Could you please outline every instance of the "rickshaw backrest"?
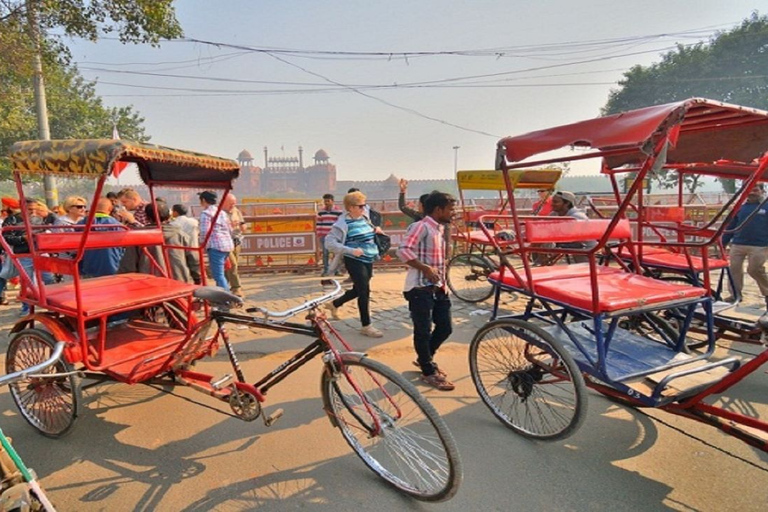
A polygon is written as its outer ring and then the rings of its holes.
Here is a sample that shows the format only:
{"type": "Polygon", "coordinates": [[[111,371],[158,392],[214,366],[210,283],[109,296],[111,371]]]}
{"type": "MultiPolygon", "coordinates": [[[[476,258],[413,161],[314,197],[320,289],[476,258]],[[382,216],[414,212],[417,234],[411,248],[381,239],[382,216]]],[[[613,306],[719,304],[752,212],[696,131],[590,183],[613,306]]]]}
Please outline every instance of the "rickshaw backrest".
{"type": "MultiPolygon", "coordinates": [[[[535,221],[527,222],[525,228],[525,240],[530,243],[551,243],[572,242],[596,240],[602,238],[611,223],[611,219],[591,219],[589,220],[557,221],[535,221]]],[[[628,219],[620,219],[610,234],[608,239],[627,239],[631,237],[631,229],[628,219]]]]}
{"type": "MultiPolygon", "coordinates": [[[[99,249],[117,247],[161,245],[164,241],[162,230],[158,229],[136,229],[132,230],[108,231],[93,232],[89,233],[85,247],[87,249],[99,249]]],[[[42,252],[61,252],[78,250],[85,232],[70,232],[68,233],[42,233],[35,235],[38,250],[42,252]]]]}

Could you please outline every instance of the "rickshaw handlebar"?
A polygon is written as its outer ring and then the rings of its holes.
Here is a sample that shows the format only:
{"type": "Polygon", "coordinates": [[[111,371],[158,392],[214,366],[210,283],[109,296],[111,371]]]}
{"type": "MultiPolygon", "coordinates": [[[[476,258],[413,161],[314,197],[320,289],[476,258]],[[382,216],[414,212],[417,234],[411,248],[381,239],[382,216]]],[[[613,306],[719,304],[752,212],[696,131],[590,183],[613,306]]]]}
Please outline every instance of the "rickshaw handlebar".
{"type": "Polygon", "coordinates": [[[336,280],[324,280],[321,284],[326,285],[334,284],[334,289],[328,293],[318,298],[310,300],[296,307],[283,311],[273,311],[260,307],[253,307],[245,309],[247,313],[260,313],[271,318],[287,318],[308,310],[316,308],[317,306],[334,298],[338,295],[342,288],[340,283],[336,280]]]}
{"type": "Polygon", "coordinates": [[[57,363],[60,360],[67,342],[59,341],[56,344],[50,358],[42,363],[32,366],[23,370],[2,376],[0,376],[0,385],[5,385],[26,379],[30,376],[42,371],[57,363]]]}

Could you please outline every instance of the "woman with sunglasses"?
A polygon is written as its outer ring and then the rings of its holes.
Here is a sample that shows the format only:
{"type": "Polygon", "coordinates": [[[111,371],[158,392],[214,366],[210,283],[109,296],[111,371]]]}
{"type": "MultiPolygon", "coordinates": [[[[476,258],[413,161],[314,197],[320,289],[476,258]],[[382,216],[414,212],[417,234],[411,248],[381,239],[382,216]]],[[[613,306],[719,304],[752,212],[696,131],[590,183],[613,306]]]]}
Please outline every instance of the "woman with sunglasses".
{"type": "Polygon", "coordinates": [[[77,224],[83,217],[84,219],[86,213],[87,201],[83,198],[79,196],[68,196],[63,204],[64,214],[57,217],[54,225],[59,226],[71,226],[77,224]]]}
{"type": "Polygon", "coordinates": [[[378,227],[374,227],[365,215],[366,207],[366,196],[357,190],[347,194],[343,201],[346,212],[340,215],[325,239],[325,247],[335,255],[328,272],[335,273],[342,260],[353,283],[353,287],[335,300],[326,304],[332,319],[339,320],[338,308],[350,300],[357,298],[359,313],[362,326],[361,334],[374,338],[382,337],[383,333],[372,325],[369,312],[370,282],[373,275],[373,262],[380,257],[373,235],[382,229],[378,227]]]}

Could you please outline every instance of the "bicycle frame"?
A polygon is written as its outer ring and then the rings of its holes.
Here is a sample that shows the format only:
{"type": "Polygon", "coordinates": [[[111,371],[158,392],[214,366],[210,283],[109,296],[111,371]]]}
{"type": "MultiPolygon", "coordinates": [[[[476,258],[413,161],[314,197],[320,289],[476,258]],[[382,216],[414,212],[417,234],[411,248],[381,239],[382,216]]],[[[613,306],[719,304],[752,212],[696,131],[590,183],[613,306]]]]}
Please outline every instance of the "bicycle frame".
{"type": "MultiPolygon", "coordinates": [[[[217,324],[216,335],[225,346],[237,379],[232,385],[238,390],[250,393],[261,403],[266,401],[265,396],[272,387],[276,385],[317,356],[323,354],[325,363],[341,373],[359,396],[374,425],[369,427],[361,418],[357,418],[373,436],[378,435],[382,428],[378,417],[344,364],[342,354],[355,354],[336,329],[316,310],[320,304],[334,297],[342,289],[337,282],[335,289],[324,296],[283,312],[275,312],[260,308],[251,308],[248,312],[258,312],[265,314],[263,318],[222,310],[213,309],[209,319],[217,324]],[[242,370],[226,329],[228,323],[260,328],[315,338],[311,343],[275,368],[253,384],[248,383],[242,370]],[[282,321],[304,311],[309,311],[308,318],[310,325],[282,321]]],[[[183,383],[225,401],[229,400],[232,392],[231,388],[217,389],[212,376],[180,368],[173,373],[183,383]]],[[[403,414],[399,407],[375,377],[371,376],[397,412],[398,418],[403,414]]],[[[201,325],[209,324],[204,321],[201,325]]]]}

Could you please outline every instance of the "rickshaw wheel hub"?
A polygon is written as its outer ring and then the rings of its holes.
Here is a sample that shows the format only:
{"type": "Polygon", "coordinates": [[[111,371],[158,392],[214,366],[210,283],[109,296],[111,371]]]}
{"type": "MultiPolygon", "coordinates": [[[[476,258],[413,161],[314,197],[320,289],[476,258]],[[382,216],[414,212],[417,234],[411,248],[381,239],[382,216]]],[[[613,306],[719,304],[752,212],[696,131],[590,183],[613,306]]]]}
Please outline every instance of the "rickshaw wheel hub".
{"type": "Polygon", "coordinates": [[[543,375],[541,368],[535,366],[528,369],[520,371],[514,371],[509,373],[508,378],[509,385],[512,391],[525,401],[532,393],[535,384],[541,380],[543,375]]]}

